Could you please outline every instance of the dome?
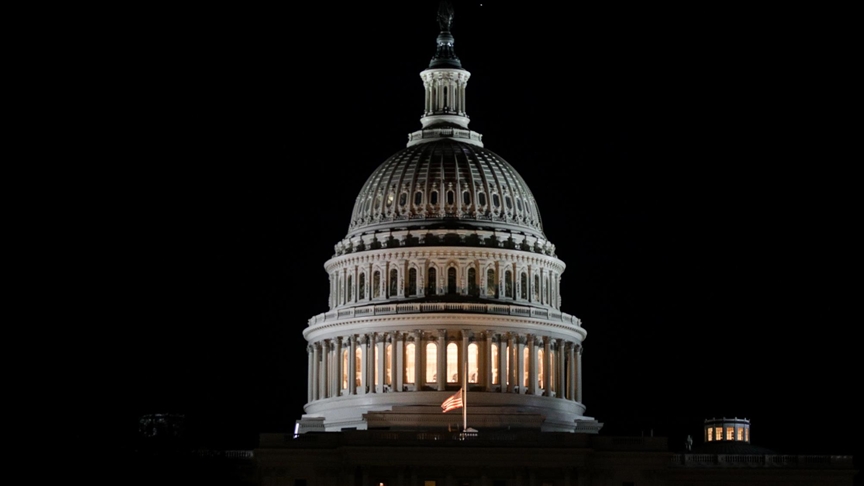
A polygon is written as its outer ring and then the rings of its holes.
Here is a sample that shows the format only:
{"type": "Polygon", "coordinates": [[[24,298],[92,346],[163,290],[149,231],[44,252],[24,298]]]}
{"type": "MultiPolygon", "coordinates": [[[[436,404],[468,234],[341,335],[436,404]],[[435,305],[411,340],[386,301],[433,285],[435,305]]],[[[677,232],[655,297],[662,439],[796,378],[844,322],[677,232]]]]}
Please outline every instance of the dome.
{"type": "Polygon", "coordinates": [[[363,186],[356,200],[349,228],[348,238],[389,228],[481,229],[493,227],[500,231],[528,235],[545,240],[539,212],[533,195],[523,179],[512,166],[497,154],[478,145],[441,137],[433,142],[412,145],[391,156],[372,173],[363,186]]]}

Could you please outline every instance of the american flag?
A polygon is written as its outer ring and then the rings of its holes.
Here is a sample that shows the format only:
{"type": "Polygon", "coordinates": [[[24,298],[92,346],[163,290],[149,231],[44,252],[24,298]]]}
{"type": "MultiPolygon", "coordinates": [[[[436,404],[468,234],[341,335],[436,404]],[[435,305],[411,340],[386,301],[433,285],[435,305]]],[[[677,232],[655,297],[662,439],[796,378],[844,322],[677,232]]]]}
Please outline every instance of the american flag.
{"type": "Polygon", "coordinates": [[[445,400],[441,405],[444,414],[448,411],[463,407],[462,392],[461,388],[457,393],[445,400]]]}

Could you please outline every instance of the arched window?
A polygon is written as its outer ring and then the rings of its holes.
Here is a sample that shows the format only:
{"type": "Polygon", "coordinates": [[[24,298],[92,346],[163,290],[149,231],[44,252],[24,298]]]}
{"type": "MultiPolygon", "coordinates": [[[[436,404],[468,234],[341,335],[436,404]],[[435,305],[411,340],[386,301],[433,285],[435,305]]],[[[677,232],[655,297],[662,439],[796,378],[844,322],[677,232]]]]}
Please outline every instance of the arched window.
{"type": "Polygon", "coordinates": [[[358,299],[366,299],[366,292],[365,286],[366,280],[365,273],[361,273],[358,278],[358,299]]]}
{"type": "Polygon", "coordinates": [[[529,383],[530,369],[530,344],[525,346],[522,357],[523,361],[523,371],[524,369],[523,378],[523,386],[527,387],[529,383]]]}
{"type": "Polygon", "coordinates": [[[533,288],[534,301],[536,302],[540,300],[540,280],[538,275],[535,275],[534,282],[534,290],[533,288]]]}
{"type": "Polygon", "coordinates": [[[385,385],[391,385],[392,383],[391,379],[392,357],[392,343],[387,343],[385,347],[385,360],[384,367],[385,371],[384,382],[385,385]]]}
{"type": "Polygon", "coordinates": [[[478,369],[478,358],[479,348],[476,343],[471,343],[468,347],[468,355],[467,359],[468,363],[468,383],[478,383],[479,370],[478,369]]]}
{"type": "Polygon", "coordinates": [[[524,272],[522,272],[520,278],[520,298],[527,301],[528,295],[528,283],[527,274],[524,272]]]}
{"type": "Polygon", "coordinates": [[[491,268],[487,270],[486,293],[487,296],[494,296],[496,292],[496,287],[497,287],[495,279],[495,271],[491,268]]]}
{"type": "Polygon", "coordinates": [[[362,351],[359,347],[355,349],[355,386],[361,386],[362,362],[362,351]]]}
{"type": "Polygon", "coordinates": [[[537,351],[538,361],[538,385],[541,390],[545,390],[545,385],[544,381],[545,377],[543,372],[544,370],[544,356],[545,350],[541,348],[537,351]]]}
{"type": "Polygon", "coordinates": [[[453,294],[457,293],[457,285],[456,270],[453,266],[448,269],[447,275],[448,287],[447,294],[453,294]]]}
{"type": "Polygon", "coordinates": [[[427,286],[427,295],[435,295],[437,287],[437,271],[433,266],[428,269],[427,281],[428,279],[427,286]]]}
{"type": "Polygon", "coordinates": [[[447,362],[447,383],[455,383],[459,382],[459,370],[458,351],[458,347],[455,343],[451,343],[446,346],[447,362]]]}
{"type": "Polygon", "coordinates": [[[380,271],[375,271],[373,274],[373,281],[372,283],[373,287],[372,292],[373,290],[373,298],[380,298],[381,282],[381,278],[380,271]]]}
{"type": "Polygon", "coordinates": [[[425,381],[428,383],[437,383],[437,343],[431,342],[426,345],[426,376],[425,381]]]}
{"type": "Polygon", "coordinates": [[[405,350],[405,383],[414,383],[415,371],[415,343],[407,343],[405,350]]]}
{"type": "Polygon", "coordinates": [[[492,384],[499,384],[499,355],[498,344],[493,343],[491,347],[491,357],[492,379],[492,384]]]}
{"type": "Polygon", "coordinates": [[[349,371],[348,368],[349,360],[348,362],[349,357],[349,353],[347,349],[343,349],[341,354],[342,364],[341,389],[348,389],[348,375],[349,371]]]}
{"type": "Polygon", "coordinates": [[[410,268],[408,274],[408,279],[407,283],[406,296],[413,296],[417,294],[417,270],[414,268],[410,268]]]}
{"type": "Polygon", "coordinates": [[[506,270],[504,275],[505,281],[505,297],[509,298],[513,298],[513,284],[512,273],[510,270],[506,270]]]}
{"type": "Polygon", "coordinates": [[[353,299],[353,279],[351,274],[347,278],[347,283],[346,302],[351,302],[353,299]]]}
{"type": "Polygon", "coordinates": [[[396,269],[391,269],[389,275],[390,275],[389,280],[389,290],[388,297],[393,297],[397,295],[398,279],[398,273],[396,269]]]}
{"type": "Polygon", "coordinates": [[[476,271],[473,267],[468,269],[468,287],[469,295],[474,296],[479,295],[479,288],[478,288],[476,271]]]}

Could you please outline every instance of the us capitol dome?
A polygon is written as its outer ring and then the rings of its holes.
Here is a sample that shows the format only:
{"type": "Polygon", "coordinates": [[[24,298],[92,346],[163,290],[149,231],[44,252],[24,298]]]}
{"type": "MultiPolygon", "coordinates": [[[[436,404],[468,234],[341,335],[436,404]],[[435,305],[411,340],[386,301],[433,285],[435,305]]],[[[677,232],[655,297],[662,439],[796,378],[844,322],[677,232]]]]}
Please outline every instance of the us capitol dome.
{"type": "Polygon", "coordinates": [[[531,429],[544,431],[597,433],[603,425],[586,415],[582,395],[582,351],[587,333],[579,319],[561,311],[560,281],[566,267],[543,232],[539,209],[531,191],[514,167],[483,144],[481,135],[469,129],[465,91],[470,76],[455,53],[451,10],[443,4],[438,16],[440,28],[436,50],[427,69],[420,73],[425,94],[420,130],[408,134],[407,147],[388,158],[368,177],[356,199],[346,236],[335,244],[335,255],[324,264],[330,280],[329,311],[311,318],[303,334],[308,343],[308,388],[304,414],[295,425],[295,433],[357,429],[423,430],[447,428],[464,422],[458,411],[442,412],[442,403],[464,388],[464,410],[468,426],[477,429],[531,429]]]}

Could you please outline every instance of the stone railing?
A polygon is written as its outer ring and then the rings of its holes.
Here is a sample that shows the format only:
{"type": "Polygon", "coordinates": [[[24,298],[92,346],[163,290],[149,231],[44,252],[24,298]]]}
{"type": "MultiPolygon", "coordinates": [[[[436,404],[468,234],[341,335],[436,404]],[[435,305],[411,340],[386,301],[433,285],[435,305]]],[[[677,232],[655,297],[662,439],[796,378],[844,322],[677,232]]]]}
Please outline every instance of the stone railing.
{"type": "Polygon", "coordinates": [[[315,316],[308,321],[309,327],[330,321],[380,315],[443,312],[478,313],[505,315],[536,318],[572,326],[578,328],[582,327],[581,320],[574,316],[556,311],[526,306],[476,303],[460,303],[437,302],[429,303],[382,304],[356,307],[331,311],[315,316]]]}
{"type": "Polygon", "coordinates": [[[681,467],[698,467],[702,466],[721,467],[798,467],[817,468],[821,466],[829,466],[835,468],[839,466],[844,467],[853,467],[853,456],[815,455],[779,455],[735,454],[674,454],[671,458],[671,465],[681,467]]]}

